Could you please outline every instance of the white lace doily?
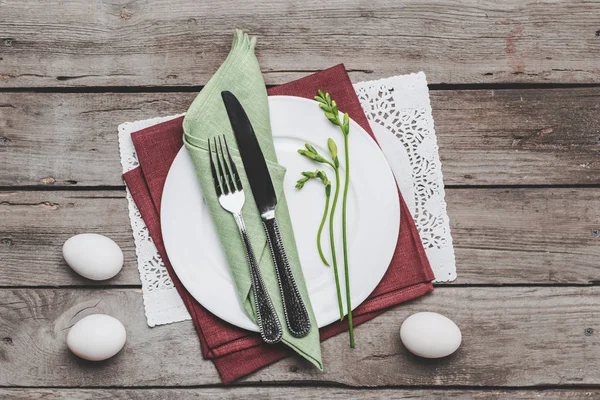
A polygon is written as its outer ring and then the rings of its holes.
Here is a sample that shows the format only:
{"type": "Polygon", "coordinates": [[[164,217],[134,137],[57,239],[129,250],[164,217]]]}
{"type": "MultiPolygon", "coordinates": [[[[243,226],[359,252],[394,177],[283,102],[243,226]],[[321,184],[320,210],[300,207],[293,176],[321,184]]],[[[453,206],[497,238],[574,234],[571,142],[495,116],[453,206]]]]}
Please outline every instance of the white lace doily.
{"type": "Polygon", "coordinates": [[[415,74],[402,75],[375,81],[360,82],[354,86],[364,111],[396,177],[401,191],[414,219],[437,282],[451,281],[456,279],[456,268],[453,244],[446,207],[443,177],[425,73],[420,72],[415,74]],[[409,177],[408,171],[412,171],[409,177]]]}
{"type": "MultiPolygon", "coordinates": [[[[134,238],[138,263],[138,270],[140,274],[145,312],[149,326],[161,325],[190,319],[190,316],[173,283],[148,231],[147,227],[128,189],[126,195],[128,203],[130,220],[134,238]]],[[[123,123],[118,127],[119,137],[120,158],[124,173],[139,167],[139,163],[131,137],[132,133],[140,130],[181,116],[181,115],[155,118],[141,121],[123,123]]]]}
{"type": "MultiPolygon", "coordinates": [[[[378,141],[391,166],[404,198],[413,216],[437,282],[450,281],[456,278],[455,257],[446,209],[444,186],[425,73],[402,75],[376,81],[361,82],[353,85],[378,141]]],[[[190,319],[189,315],[170,278],[128,189],[127,191],[129,214],[135,242],[147,321],[150,326],[165,324],[190,319]]],[[[183,114],[121,124],[118,129],[121,161],[124,173],[140,166],[130,137],[133,132],[183,115],[183,114]]]]}

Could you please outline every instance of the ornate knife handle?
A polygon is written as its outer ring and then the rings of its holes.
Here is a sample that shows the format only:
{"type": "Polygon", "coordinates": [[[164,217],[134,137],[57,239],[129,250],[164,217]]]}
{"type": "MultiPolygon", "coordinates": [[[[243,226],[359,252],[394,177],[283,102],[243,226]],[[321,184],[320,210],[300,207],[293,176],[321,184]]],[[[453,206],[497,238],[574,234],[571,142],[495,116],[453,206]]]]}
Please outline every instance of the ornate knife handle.
{"type": "Polygon", "coordinates": [[[247,233],[244,221],[241,215],[233,215],[238,226],[246,251],[247,261],[249,266],[256,308],[257,320],[262,339],[269,344],[274,344],[280,342],[283,334],[282,327],[266,288],[256,259],[247,233]]]}
{"type": "Polygon", "coordinates": [[[302,298],[295,280],[286,254],[278,224],[275,218],[272,218],[263,220],[276,270],[283,302],[285,317],[288,329],[292,335],[299,338],[308,335],[311,328],[311,324],[308,312],[302,298]]]}

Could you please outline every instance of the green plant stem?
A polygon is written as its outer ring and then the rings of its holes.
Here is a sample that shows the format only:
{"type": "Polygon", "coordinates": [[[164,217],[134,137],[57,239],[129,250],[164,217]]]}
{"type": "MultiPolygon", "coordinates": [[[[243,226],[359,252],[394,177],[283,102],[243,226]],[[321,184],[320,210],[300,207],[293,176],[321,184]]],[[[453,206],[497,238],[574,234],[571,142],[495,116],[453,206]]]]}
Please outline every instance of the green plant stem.
{"type": "Polygon", "coordinates": [[[323,253],[321,243],[321,237],[322,233],[327,217],[329,209],[330,197],[329,195],[326,195],[326,200],[325,207],[320,225],[318,230],[317,237],[317,245],[319,254],[323,262],[326,266],[330,266],[326,259],[323,253]]]}
{"type": "Polygon", "coordinates": [[[335,249],[334,232],[334,217],[337,203],[339,195],[340,183],[339,169],[332,164],[329,164],[334,168],[336,179],[336,186],[330,215],[329,219],[330,241],[333,267],[337,293],[338,302],[340,317],[340,322],[344,317],[343,303],[338,273],[336,253],[335,249]]]}
{"type": "Polygon", "coordinates": [[[350,339],[350,347],[355,348],[352,314],[350,288],[348,261],[347,246],[347,221],[346,217],[347,199],[349,184],[350,164],[348,144],[348,134],[344,134],[345,161],[345,176],[344,189],[342,203],[342,225],[344,266],[346,295],[346,300],[348,312],[349,335],[350,339]]]}

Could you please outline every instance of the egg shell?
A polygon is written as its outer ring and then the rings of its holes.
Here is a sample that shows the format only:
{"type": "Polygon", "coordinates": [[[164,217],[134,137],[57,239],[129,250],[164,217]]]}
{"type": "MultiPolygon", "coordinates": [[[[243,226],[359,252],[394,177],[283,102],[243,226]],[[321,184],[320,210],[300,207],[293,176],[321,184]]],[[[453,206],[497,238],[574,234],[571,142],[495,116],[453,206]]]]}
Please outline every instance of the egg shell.
{"type": "Polygon", "coordinates": [[[438,358],[445,357],[455,352],[461,344],[462,338],[461,332],[457,325],[450,319],[440,314],[432,312],[419,312],[408,317],[403,323],[400,329],[400,334],[401,340],[405,347],[412,353],[418,356],[426,358],[438,358]]]}
{"type": "Polygon", "coordinates": [[[67,346],[74,354],[84,359],[92,361],[99,361],[108,359],[118,353],[124,346],[126,339],[126,330],[122,323],[117,319],[111,316],[102,314],[95,314],[84,317],[73,326],[69,331],[67,337],[67,346]]]}
{"type": "Polygon", "coordinates": [[[122,269],[123,263],[123,253],[119,246],[111,239],[103,235],[91,233],[86,233],[74,236],[67,240],[63,246],[63,256],[68,265],[76,272],[83,277],[93,280],[104,280],[112,278],[122,269]]]}

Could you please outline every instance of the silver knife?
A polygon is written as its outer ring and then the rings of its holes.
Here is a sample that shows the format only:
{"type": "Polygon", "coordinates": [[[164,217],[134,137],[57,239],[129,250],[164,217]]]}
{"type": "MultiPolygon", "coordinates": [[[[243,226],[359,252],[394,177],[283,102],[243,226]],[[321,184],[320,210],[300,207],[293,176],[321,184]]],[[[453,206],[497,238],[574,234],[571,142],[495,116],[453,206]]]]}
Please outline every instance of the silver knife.
{"type": "Polygon", "coordinates": [[[303,337],[309,334],[311,326],[309,315],[293,275],[286,253],[277,221],[275,217],[275,208],[277,204],[277,198],[265,159],[249,119],[238,99],[228,90],[221,93],[237,143],[247,177],[265,229],[275,266],[282,298],[285,318],[288,330],[294,337],[303,337]]]}

